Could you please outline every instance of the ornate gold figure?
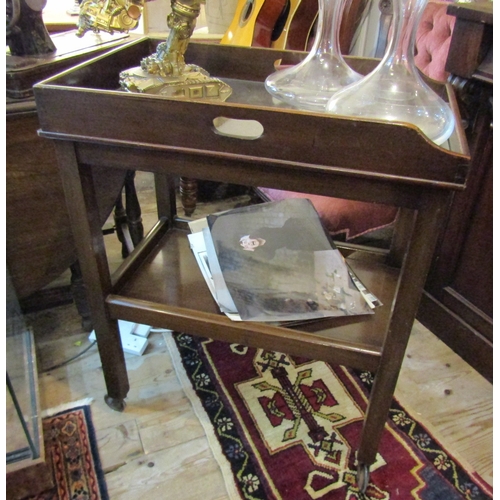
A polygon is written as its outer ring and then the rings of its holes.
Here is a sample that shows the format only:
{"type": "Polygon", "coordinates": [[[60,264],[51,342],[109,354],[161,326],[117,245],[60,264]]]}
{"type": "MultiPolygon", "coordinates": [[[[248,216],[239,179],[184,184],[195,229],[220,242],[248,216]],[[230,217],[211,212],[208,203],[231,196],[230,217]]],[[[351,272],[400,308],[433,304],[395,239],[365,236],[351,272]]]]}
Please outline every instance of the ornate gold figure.
{"type": "Polygon", "coordinates": [[[78,24],[77,36],[81,37],[88,31],[98,32],[102,30],[111,33],[115,31],[124,32],[135,29],[141,16],[144,5],[144,1],[140,0],[108,0],[102,1],[84,0],[80,6],[80,14],[78,24]]]}
{"type": "MultiPolygon", "coordinates": [[[[123,71],[120,75],[120,84],[126,91],[156,94],[172,98],[225,101],[231,93],[231,88],[219,79],[211,77],[205,70],[195,65],[185,64],[184,55],[194,30],[203,0],[171,0],[171,13],[167,18],[167,25],[170,31],[166,41],[158,45],[155,53],[143,59],[140,66],[123,71]]],[[[126,32],[137,27],[146,0],[85,0],[80,7],[77,36],[81,37],[88,31],[98,32],[102,30],[111,33],[115,31],[126,32]]]]}

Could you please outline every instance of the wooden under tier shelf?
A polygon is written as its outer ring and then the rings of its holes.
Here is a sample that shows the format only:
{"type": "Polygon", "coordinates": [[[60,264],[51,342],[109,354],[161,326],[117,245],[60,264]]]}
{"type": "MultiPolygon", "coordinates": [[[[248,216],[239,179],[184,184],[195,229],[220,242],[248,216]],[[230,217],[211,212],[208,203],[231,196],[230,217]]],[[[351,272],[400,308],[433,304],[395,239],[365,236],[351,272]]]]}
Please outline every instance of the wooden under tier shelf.
{"type": "Polygon", "coordinates": [[[221,314],[208,289],[189,246],[186,229],[168,229],[167,221],[158,224],[153,233],[160,239],[149,244],[153,246],[136,272],[127,280],[124,276],[130,263],[125,263],[113,276],[115,283],[112,294],[107,297],[107,303],[113,317],[143,322],[148,318],[147,324],[153,324],[196,335],[201,335],[263,348],[273,349],[277,342],[282,343],[284,352],[297,355],[303,355],[303,343],[307,342],[314,353],[314,358],[373,371],[377,369],[397,283],[398,270],[384,264],[380,255],[359,252],[356,257],[348,259],[350,266],[366,286],[385,304],[373,315],[344,317],[303,323],[295,328],[279,328],[262,323],[234,322],[221,314]]]}

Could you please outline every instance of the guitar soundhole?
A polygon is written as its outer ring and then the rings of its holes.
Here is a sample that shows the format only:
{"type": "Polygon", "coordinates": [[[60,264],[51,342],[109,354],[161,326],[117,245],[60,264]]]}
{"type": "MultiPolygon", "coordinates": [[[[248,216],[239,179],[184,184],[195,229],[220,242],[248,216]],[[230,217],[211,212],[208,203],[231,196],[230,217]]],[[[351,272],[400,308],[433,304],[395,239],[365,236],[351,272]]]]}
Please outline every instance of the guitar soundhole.
{"type": "Polygon", "coordinates": [[[290,14],[291,4],[290,0],[287,0],[284,7],[277,20],[272,32],[271,37],[271,41],[274,42],[279,39],[282,33],[289,15],[290,14]]]}
{"type": "Polygon", "coordinates": [[[254,0],[248,0],[242,10],[240,20],[240,26],[242,26],[246,24],[252,13],[254,5],[254,0]]]}

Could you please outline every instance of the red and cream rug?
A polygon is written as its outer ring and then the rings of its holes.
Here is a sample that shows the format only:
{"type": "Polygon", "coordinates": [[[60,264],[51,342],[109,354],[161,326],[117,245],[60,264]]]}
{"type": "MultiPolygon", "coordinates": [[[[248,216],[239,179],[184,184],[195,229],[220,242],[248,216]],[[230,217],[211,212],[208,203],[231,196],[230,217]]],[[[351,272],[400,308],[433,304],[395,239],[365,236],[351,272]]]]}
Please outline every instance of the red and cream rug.
{"type": "Polygon", "coordinates": [[[207,432],[211,445],[225,475],[230,497],[252,500],[282,499],[287,500],[429,500],[492,499],[491,488],[474,475],[467,472],[462,465],[441,446],[428,430],[394,400],[375,463],[371,466],[370,483],[364,496],[357,490],[355,457],[372,379],[370,372],[358,373],[344,367],[231,344],[175,333],[167,339],[177,372],[207,432]]]}
{"type": "Polygon", "coordinates": [[[51,466],[55,487],[29,499],[30,500],[108,500],[108,495],[104,476],[101,466],[91,416],[90,406],[85,405],[60,412],[52,416],[46,417],[42,419],[46,462],[51,466]]]}

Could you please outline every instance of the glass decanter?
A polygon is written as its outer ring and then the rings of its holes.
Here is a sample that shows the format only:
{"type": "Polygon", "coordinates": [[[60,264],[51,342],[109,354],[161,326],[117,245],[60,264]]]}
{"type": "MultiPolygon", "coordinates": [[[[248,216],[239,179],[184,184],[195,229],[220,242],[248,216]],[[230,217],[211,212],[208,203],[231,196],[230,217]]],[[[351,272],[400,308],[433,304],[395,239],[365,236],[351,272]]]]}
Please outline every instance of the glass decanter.
{"type": "Polygon", "coordinates": [[[454,130],[455,122],[450,106],[429,87],[424,81],[415,65],[414,58],[414,50],[417,26],[426,4],[427,0],[394,0],[393,34],[384,57],[374,70],[363,79],[337,92],[327,103],[325,112],[340,115],[388,121],[411,123],[418,127],[430,140],[439,145],[446,141],[454,130]]]}
{"type": "Polygon", "coordinates": [[[288,68],[279,70],[268,77],[265,83],[267,91],[274,97],[297,108],[306,110],[324,112],[327,103],[334,93],[345,86],[361,79],[361,75],[352,70],[343,59],[340,49],[339,32],[343,9],[347,0],[318,0],[318,24],[313,45],[309,53],[301,63],[288,68]]]}

